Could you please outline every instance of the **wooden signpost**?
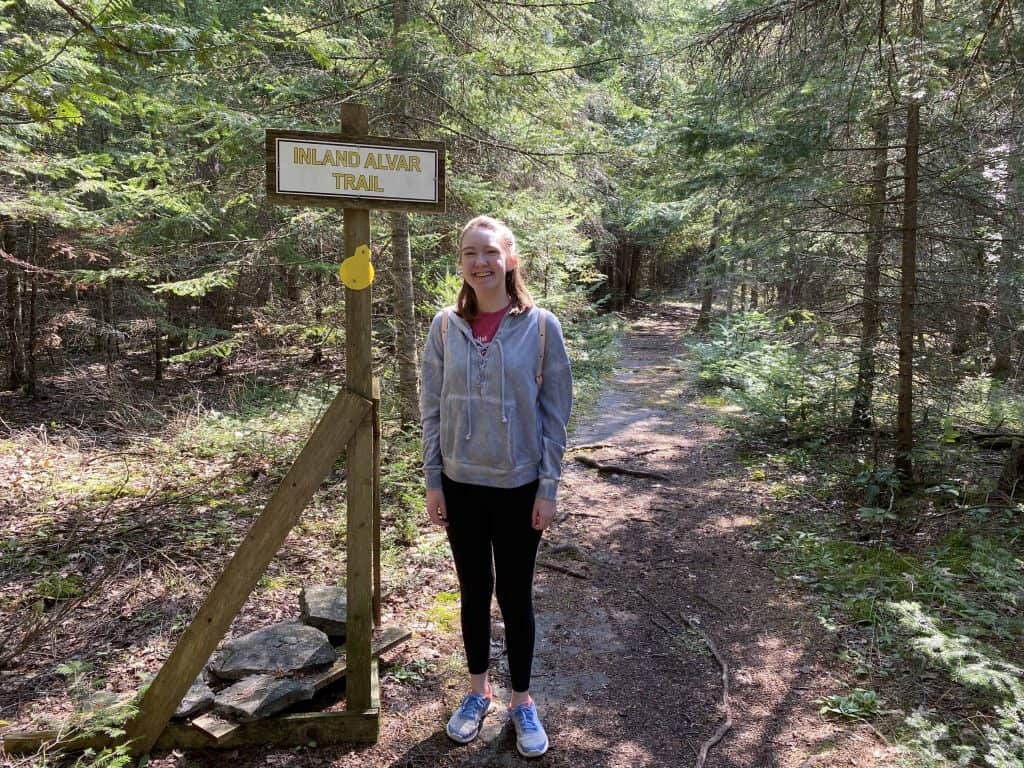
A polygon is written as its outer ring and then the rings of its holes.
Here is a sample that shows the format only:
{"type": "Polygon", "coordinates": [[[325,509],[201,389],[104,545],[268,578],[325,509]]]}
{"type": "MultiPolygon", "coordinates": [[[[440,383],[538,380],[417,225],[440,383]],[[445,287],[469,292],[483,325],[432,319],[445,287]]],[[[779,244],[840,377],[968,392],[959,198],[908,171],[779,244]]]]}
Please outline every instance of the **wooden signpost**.
{"type": "MultiPolygon", "coordinates": [[[[444,144],[367,136],[368,114],[365,105],[343,105],[341,134],[267,130],[267,200],[285,205],[343,207],[345,259],[338,272],[346,288],[346,384],[319,422],[310,438],[142,698],[138,715],[126,724],[124,740],[136,756],[159,748],[235,747],[258,744],[296,744],[378,740],[379,727],[379,686],[375,655],[410,636],[405,630],[389,629],[371,646],[374,618],[380,622],[379,525],[379,386],[372,376],[371,294],[374,271],[370,259],[370,209],[444,212],[444,144]],[[174,711],[216,647],[308,503],[343,451],[347,452],[347,566],[346,711],[279,716],[212,734],[196,726],[170,723],[174,711]]],[[[34,750],[47,734],[18,734],[3,741],[7,751],[34,750]]],[[[77,739],[68,734],[60,745],[70,749],[107,746],[116,740],[105,736],[77,739]]]]}

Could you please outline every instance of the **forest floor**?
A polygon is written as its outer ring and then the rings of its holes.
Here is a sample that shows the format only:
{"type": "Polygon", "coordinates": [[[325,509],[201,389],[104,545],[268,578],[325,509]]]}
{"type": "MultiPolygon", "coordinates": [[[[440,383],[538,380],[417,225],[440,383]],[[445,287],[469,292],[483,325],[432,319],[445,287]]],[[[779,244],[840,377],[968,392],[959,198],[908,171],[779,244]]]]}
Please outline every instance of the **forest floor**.
{"type": "MultiPolygon", "coordinates": [[[[842,691],[850,672],[836,661],[836,639],[822,629],[809,597],[771,568],[770,554],[757,547],[759,516],[778,502],[762,483],[751,482],[711,412],[701,405],[695,370],[683,344],[697,313],[690,305],[664,302],[632,320],[613,378],[571,435],[558,518],[543,540],[537,579],[538,642],[532,687],[553,746],[537,766],[687,766],[723,721],[723,676],[708,639],[728,666],[728,690],[732,727],[710,751],[707,767],[792,768],[895,765],[899,758],[870,725],[836,721],[819,714],[819,698],[842,691]],[[657,476],[599,471],[579,458],[657,476]]],[[[501,766],[522,764],[501,708],[475,743],[459,747],[444,737],[443,723],[464,692],[455,585],[442,534],[420,522],[416,548],[385,559],[385,623],[409,626],[415,638],[386,656],[382,671],[383,728],[377,745],[158,754],[148,764],[154,768],[222,765],[226,757],[233,766],[501,766]]],[[[108,504],[94,520],[75,522],[73,531],[128,520],[116,541],[153,552],[132,563],[134,582],[92,602],[92,616],[67,632],[67,646],[56,647],[59,630],[49,632],[49,644],[3,675],[0,716],[17,726],[38,724],[41,712],[59,715],[70,704],[49,664],[71,655],[102,674],[91,687],[131,688],[143,672],[155,672],[171,638],[215,577],[214,557],[227,553],[272,487],[261,468],[246,463],[191,478],[202,484],[243,472],[257,488],[225,484],[223,494],[254,495],[250,511],[204,529],[202,556],[190,537],[169,566],[152,543],[166,533],[173,548],[175,527],[137,509],[150,510],[154,492],[134,494],[135,509],[108,504]],[[131,637],[141,609],[148,611],[148,637],[131,637]],[[165,594],[178,595],[170,609],[165,594]]],[[[310,578],[329,580],[343,573],[335,557],[337,535],[329,525],[336,498],[315,500],[303,537],[290,537],[279,563],[232,627],[233,634],[293,613],[294,586],[310,578]]],[[[508,698],[499,615],[495,609],[494,669],[499,702],[508,698]]],[[[38,466],[45,463],[46,446],[9,442],[7,454],[38,466]]],[[[32,590],[31,573],[5,587],[9,604],[18,590],[32,590]]],[[[28,521],[10,529],[8,543],[28,538],[28,521]]],[[[194,511],[191,485],[172,497],[194,511]]],[[[217,515],[206,503],[194,515],[217,515]]],[[[19,519],[9,507],[3,524],[19,519]]],[[[119,570],[109,583],[127,583],[119,570]]]]}

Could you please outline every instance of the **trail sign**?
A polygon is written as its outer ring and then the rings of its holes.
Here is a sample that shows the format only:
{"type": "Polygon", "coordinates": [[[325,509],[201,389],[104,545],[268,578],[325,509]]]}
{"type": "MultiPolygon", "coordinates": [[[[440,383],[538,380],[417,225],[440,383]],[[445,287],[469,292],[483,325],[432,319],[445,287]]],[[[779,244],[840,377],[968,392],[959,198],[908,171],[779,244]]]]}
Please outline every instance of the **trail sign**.
{"type": "Polygon", "coordinates": [[[445,148],[443,143],[376,137],[355,137],[351,135],[267,129],[266,135],[267,179],[267,198],[269,202],[290,205],[399,210],[421,212],[445,212],[445,148]]]}

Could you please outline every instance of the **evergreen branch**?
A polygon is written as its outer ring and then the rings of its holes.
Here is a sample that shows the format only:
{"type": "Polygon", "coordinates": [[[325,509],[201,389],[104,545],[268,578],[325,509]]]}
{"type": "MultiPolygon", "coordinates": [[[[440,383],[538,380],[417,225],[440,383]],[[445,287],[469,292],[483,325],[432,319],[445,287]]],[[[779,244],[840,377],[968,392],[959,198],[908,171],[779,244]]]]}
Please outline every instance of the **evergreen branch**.
{"type": "Polygon", "coordinates": [[[996,5],[991,14],[982,35],[969,60],[965,71],[963,75],[961,85],[958,90],[955,102],[954,117],[959,114],[962,96],[967,84],[970,74],[978,60],[982,49],[995,22],[1006,3],[1006,0],[999,0],[996,5]]]}
{"type": "Polygon", "coordinates": [[[48,66],[56,61],[66,50],[71,43],[84,29],[80,28],[66,38],[52,57],[47,60],[41,62],[4,83],[0,88],[0,93],[6,92],[24,78],[48,66]]]}
{"type": "Polygon", "coordinates": [[[61,272],[52,270],[29,263],[14,256],[0,246],[0,260],[16,266],[27,272],[41,274],[51,277],[60,278],[66,278],[66,274],[61,272]]]}
{"type": "Polygon", "coordinates": [[[385,8],[390,8],[393,4],[390,0],[360,10],[348,15],[320,24],[308,27],[291,33],[293,37],[298,37],[313,31],[317,31],[335,26],[341,23],[347,22],[373,11],[385,8]]]}
{"type": "Polygon", "coordinates": [[[602,151],[580,152],[543,152],[531,150],[500,142],[493,139],[467,134],[451,126],[433,119],[417,115],[408,115],[410,119],[436,127],[453,135],[473,142],[512,152],[524,156],[536,158],[573,157],[596,156],[607,156],[615,153],[602,151]]]}
{"type": "Polygon", "coordinates": [[[68,3],[63,0],[52,0],[72,18],[99,38],[119,49],[127,53],[134,55],[146,55],[146,52],[138,51],[124,44],[105,35],[100,28],[96,26],[93,20],[89,20],[68,3]]]}
{"type": "Polygon", "coordinates": [[[479,0],[482,2],[511,7],[515,7],[528,9],[547,8],[562,8],[587,7],[595,5],[603,5],[599,0],[583,0],[580,2],[564,2],[542,3],[525,3],[509,2],[506,0],[479,0]]]}
{"type": "Polygon", "coordinates": [[[504,72],[492,70],[482,70],[485,75],[493,77],[528,77],[559,72],[572,71],[592,66],[615,62],[621,62],[651,58],[656,58],[664,55],[669,59],[681,54],[681,50],[668,52],[664,51],[654,51],[603,57],[581,62],[552,67],[533,70],[521,70],[510,72],[504,72]]]}

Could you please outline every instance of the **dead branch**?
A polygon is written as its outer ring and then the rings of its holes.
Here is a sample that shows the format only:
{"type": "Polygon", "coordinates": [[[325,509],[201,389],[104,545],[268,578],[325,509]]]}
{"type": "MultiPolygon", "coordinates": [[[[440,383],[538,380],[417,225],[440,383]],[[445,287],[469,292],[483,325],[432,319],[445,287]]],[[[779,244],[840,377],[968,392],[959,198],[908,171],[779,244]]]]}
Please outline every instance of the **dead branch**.
{"type": "Polygon", "coordinates": [[[596,443],[589,444],[584,444],[568,447],[567,452],[583,450],[595,450],[605,448],[614,448],[618,447],[612,444],[596,443]]]}
{"type": "Polygon", "coordinates": [[[722,707],[725,718],[719,725],[711,736],[702,745],[695,768],[703,768],[705,762],[710,749],[722,740],[725,735],[731,728],[733,723],[729,695],[729,668],[714,642],[698,624],[684,615],[679,615],[687,627],[701,636],[721,668],[722,688],[722,707]]]}
{"type": "Polygon", "coordinates": [[[618,465],[602,463],[586,456],[576,456],[575,460],[584,465],[598,470],[600,474],[619,474],[637,477],[667,481],[668,477],[658,473],[642,470],[637,470],[618,465]]]}
{"type": "MultiPolygon", "coordinates": [[[[731,711],[729,687],[729,669],[727,663],[710,637],[700,626],[697,622],[681,614],[677,617],[668,612],[648,595],[637,589],[633,589],[635,593],[657,609],[668,619],[677,625],[681,623],[701,637],[720,667],[723,691],[722,696],[722,707],[725,719],[720,723],[711,736],[701,746],[694,768],[703,768],[710,749],[722,740],[727,732],[732,728],[733,722],[731,711]]],[[[659,622],[653,622],[661,628],[665,629],[659,622]]]]}
{"type": "Polygon", "coordinates": [[[44,614],[22,631],[21,637],[14,642],[13,647],[8,647],[13,637],[13,630],[0,638],[0,669],[6,669],[23,654],[36,643],[39,638],[59,626],[61,622],[89,600],[95,597],[112,574],[110,570],[104,572],[80,595],[60,601],[56,610],[49,614],[44,614]]]}
{"type": "Polygon", "coordinates": [[[589,580],[589,576],[579,571],[545,560],[538,559],[537,564],[540,566],[583,580],[589,580]]]}

